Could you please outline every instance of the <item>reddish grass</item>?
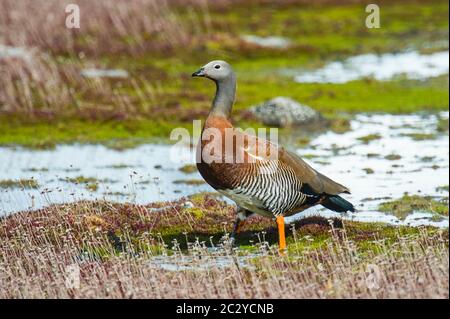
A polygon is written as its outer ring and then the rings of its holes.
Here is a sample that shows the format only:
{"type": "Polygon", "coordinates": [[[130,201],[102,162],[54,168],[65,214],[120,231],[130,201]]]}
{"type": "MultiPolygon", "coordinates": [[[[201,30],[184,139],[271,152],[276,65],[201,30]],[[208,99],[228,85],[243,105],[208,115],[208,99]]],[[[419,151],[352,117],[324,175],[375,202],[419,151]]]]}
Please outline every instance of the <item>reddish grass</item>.
{"type": "Polygon", "coordinates": [[[112,0],[96,1],[82,0],[75,2],[80,6],[81,29],[66,29],[65,24],[66,14],[65,9],[67,5],[74,2],[66,0],[37,0],[33,1],[21,0],[3,0],[0,6],[0,35],[8,45],[30,47],[38,47],[56,54],[76,54],[80,52],[91,55],[97,55],[103,53],[112,53],[125,52],[134,54],[143,50],[168,49],[181,45],[187,45],[189,38],[188,30],[172,12],[166,1],[146,0],[112,0]]]}
{"type": "Polygon", "coordinates": [[[257,218],[249,222],[241,236],[248,239],[253,233],[252,256],[247,250],[222,248],[217,240],[231,229],[234,213],[231,207],[213,197],[207,196],[200,200],[194,200],[195,208],[183,208],[184,199],[170,203],[157,203],[146,206],[100,202],[83,202],[54,206],[34,212],[18,213],[0,220],[0,297],[5,298],[220,298],[448,298],[449,255],[448,250],[448,231],[423,228],[412,230],[383,226],[345,222],[342,229],[337,229],[318,219],[298,223],[288,237],[289,250],[286,256],[279,257],[276,247],[276,236],[271,237],[273,221],[257,218]],[[80,288],[66,288],[67,267],[74,265],[80,268],[80,288]],[[218,250],[208,250],[210,235],[218,250]],[[168,270],[164,264],[182,268],[177,271],[168,270]],[[227,264],[218,263],[218,258],[232,260],[227,264]]]}

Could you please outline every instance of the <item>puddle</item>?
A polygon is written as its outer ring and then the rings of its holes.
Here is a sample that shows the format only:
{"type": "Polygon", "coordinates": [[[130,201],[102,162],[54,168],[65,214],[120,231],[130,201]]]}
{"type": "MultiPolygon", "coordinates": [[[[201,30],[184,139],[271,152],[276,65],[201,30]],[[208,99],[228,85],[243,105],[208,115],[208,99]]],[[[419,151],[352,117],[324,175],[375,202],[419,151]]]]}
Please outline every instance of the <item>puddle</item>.
{"type": "MultiPolygon", "coordinates": [[[[359,114],[351,122],[352,130],[343,134],[329,132],[313,137],[308,146],[298,150],[299,154],[316,169],[347,186],[352,190],[352,194],[344,196],[356,205],[359,212],[345,215],[347,219],[363,221],[375,221],[409,225],[431,225],[448,228],[448,217],[441,219],[430,213],[416,212],[403,219],[377,211],[378,204],[388,200],[402,197],[406,193],[439,198],[448,197],[448,192],[442,186],[448,185],[449,175],[449,144],[448,133],[438,133],[439,119],[448,119],[448,111],[439,114],[421,115],[369,115],[359,114]],[[421,140],[411,138],[415,133],[432,134],[434,138],[421,140]],[[363,139],[367,136],[377,136],[373,139],[363,139]]],[[[30,150],[19,148],[0,148],[0,180],[34,179],[41,186],[37,189],[0,188],[0,215],[31,208],[35,209],[52,204],[86,199],[90,200],[101,199],[123,202],[142,203],[173,200],[185,195],[212,190],[209,185],[197,183],[175,183],[181,180],[203,180],[197,171],[186,173],[185,162],[171,163],[171,145],[148,145],[122,151],[118,151],[99,145],[61,145],[52,150],[30,150]],[[98,187],[88,187],[95,183],[98,187]],[[72,183],[77,180],[86,182],[72,183]]],[[[327,210],[314,207],[295,217],[318,214],[331,217],[340,215],[327,210]]],[[[183,152],[188,153],[187,147],[183,152]]]]}
{"type": "Polygon", "coordinates": [[[0,43],[0,59],[5,58],[20,58],[25,60],[29,60],[31,57],[30,53],[27,49],[19,47],[15,47],[2,45],[0,43]]]}
{"type": "Polygon", "coordinates": [[[149,144],[122,151],[117,151],[101,145],[59,145],[53,150],[41,150],[37,151],[25,149],[0,148],[0,180],[12,179],[17,180],[34,178],[40,186],[38,189],[0,189],[0,215],[11,212],[31,208],[39,208],[54,203],[59,203],[84,199],[104,199],[122,202],[149,203],[147,202],[174,200],[183,195],[191,194],[204,190],[212,190],[206,183],[200,185],[185,183],[174,184],[174,181],[188,179],[200,180],[201,176],[196,172],[188,174],[181,172],[182,163],[173,163],[169,162],[171,147],[166,145],[155,145],[149,144]],[[88,190],[87,186],[99,180],[96,191],[88,190]],[[77,180],[88,181],[79,183],[71,182],[77,180]]]}
{"type": "Polygon", "coordinates": [[[344,83],[366,77],[372,77],[377,80],[389,80],[396,76],[403,75],[410,79],[424,79],[449,73],[449,51],[439,52],[428,54],[421,54],[414,51],[395,54],[381,54],[383,55],[368,54],[351,57],[343,61],[336,61],[328,64],[322,68],[317,70],[300,74],[294,77],[294,81],[302,83],[344,83]]]}
{"type": "MultiPolygon", "coordinates": [[[[346,214],[346,218],[361,221],[377,221],[395,224],[416,225],[432,225],[442,227],[448,227],[448,217],[436,221],[431,213],[417,212],[409,215],[404,219],[400,219],[396,216],[375,211],[379,204],[388,200],[402,197],[406,193],[441,198],[444,194],[439,191],[439,186],[448,185],[449,173],[449,133],[439,135],[433,140],[415,140],[407,135],[411,133],[435,133],[439,117],[448,119],[448,112],[443,112],[439,116],[431,115],[357,115],[351,123],[352,131],[340,135],[330,132],[319,136],[310,143],[313,149],[300,149],[299,154],[310,154],[313,158],[307,161],[319,171],[348,186],[353,194],[344,196],[357,206],[358,213],[346,214]],[[366,144],[359,138],[376,133],[380,137],[366,144]],[[372,170],[371,174],[367,174],[368,167],[372,170]],[[328,162],[323,165],[322,161],[328,162]]],[[[292,218],[307,216],[316,213],[331,217],[340,215],[314,207],[292,218]]]]}
{"type": "Polygon", "coordinates": [[[279,48],[281,49],[289,47],[291,44],[290,40],[286,38],[274,36],[264,37],[262,37],[254,35],[245,35],[241,37],[245,41],[249,43],[258,45],[263,47],[274,48],[279,48]]]}
{"type": "Polygon", "coordinates": [[[116,69],[86,69],[81,71],[81,75],[84,77],[89,78],[106,78],[104,77],[111,78],[126,78],[130,75],[129,74],[126,70],[116,69]]]}
{"type": "Polygon", "coordinates": [[[244,255],[228,254],[222,252],[210,251],[210,253],[197,256],[193,255],[187,255],[179,254],[171,256],[155,256],[150,259],[149,264],[153,267],[170,271],[193,270],[203,270],[236,267],[241,268],[252,269],[256,268],[250,263],[251,259],[262,256],[262,254],[248,254],[244,255]]]}

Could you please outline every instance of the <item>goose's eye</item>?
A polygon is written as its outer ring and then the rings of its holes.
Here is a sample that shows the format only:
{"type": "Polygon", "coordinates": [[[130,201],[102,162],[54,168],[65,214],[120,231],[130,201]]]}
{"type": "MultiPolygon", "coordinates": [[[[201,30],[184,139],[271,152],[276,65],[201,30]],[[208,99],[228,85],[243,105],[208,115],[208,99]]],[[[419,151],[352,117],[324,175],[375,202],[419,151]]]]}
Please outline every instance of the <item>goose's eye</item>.
{"type": "Polygon", "coordinates": [[[216,69],[220,69],[221,66],[219,65],[215,65],[214,68],[216,69]]]}

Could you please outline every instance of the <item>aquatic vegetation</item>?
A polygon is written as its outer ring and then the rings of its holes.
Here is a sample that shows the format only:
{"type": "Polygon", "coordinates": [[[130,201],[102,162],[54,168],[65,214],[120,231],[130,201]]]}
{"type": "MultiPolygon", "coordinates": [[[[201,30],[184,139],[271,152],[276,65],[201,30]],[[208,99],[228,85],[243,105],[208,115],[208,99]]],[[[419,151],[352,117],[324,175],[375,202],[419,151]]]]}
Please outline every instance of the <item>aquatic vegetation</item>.
{"type": "Polygon", "coordinates": [[[436,134],[424,133],[404,133],[406,134],[402,134],[402,136],[406,136],[412,138],[412,139],[417,141],[428,140],[436,139],[437,137],[437,135],[436,134]]]}
{"type": "Polygon", "coordinates": [[[303,137],[300,137],[296,140],[295,145],[299,147],[304,147],[308,146],[310,142],[310,138],[306,136],[301,136],[303,137]]]}
{"type": "Polygon", "coordinates": [[[95,183],[99,181],[95,178],[91,177],[77,176],[79,177],[70,178],[68,177],[60,180],[72,183],[77,183],[75,184],[82,183],[95,183]]]}
{"type": "Polygon", "coordinates": [[[319,156],[312,154],[303,154],[301,155],[303,159],[310,159],[308,160],[316,158],[319,156]]]}
{"type": "Polygon", "coordinates": [[[130,193],[120,192],[105,192],[102,194],[109,196],[128,196],[132,195],[130,193]]]}
{"type": "Polygon", "coordinates": [[[419,211],[435,213],[448,216],[449,211],[448,200],[437,200],[429,196],[409,195],[405,195],[401,198],[383,203],[379,206],[379,210],[385,212],[389,212],[397,216],[405,218],[409,214],[415,211],[419,211]]]}
{"type": "Polygon", "coordinates": [[[30,172],[47,172],[49,169],[45,167],[38,168],[36,167],[31,167],[29,168],[23,169],[23,171],[30,172]]]}
{"type": "Polygon", "coordinates": [[[0,189],[17,188],[38,188],[39,186],[38,182],[34,179],[22,179],[16,180],[9,179],[5,180],[0,180],[0,189]]]}
{"type": "Polygon", "coordinates": [[[118,164],[108,165],[101,167],[104,168],[119,169],[134,168],[134,166],[122,163],[120,163],[118,164]]]}
{"type": "Polygon", "coordinates": [[[372,141],[381,139],[381,135],[377,134],[370,134],[368,135],[359,137],[358,140],[362,141],[362,142],[367,144],[372,141]]]}
{"type": "Polygon", "coordinates": [[[366,173],[367,174],[373,174],[374,172],[375,171],[371,168],[365,168],[363,169],[366,173]]]}
{"type": "Polygon", "coordinates": [[[447,119],[440,118],[437,125],[437,131],[440,132],[448,132],[449,130],[449,121],[448,117],[447,119]]]}
{"type": "Polygon", "coordinates": [[[86,189],[92,192],[94,192],[98,190],[100,184],[108,183],[112,183],[115,181],[108,179],[103,179],[99,180],[99,179],[92,177],[78,176],[76,177],[72,177],[60,178],[60,181],[62,181],[75,184],[84,184],[86,189]]]}
{"type": "Polygon", "coordinates": [[[401,155],[397,154],[388,154],[390,155],[386,155],[384,158],[387,160],[393,161],[400,160],[402,158],[401,155]]]}
{"type": "Polygon", "coordinates": [[[179,172],[180,171],[184,173],[189,174],[197,171],[197,167],[195,165],[189,164],[187,164],[179,168],[179,172]]]}
{"type": "Polygon", "coordinates": [[[99,184],[97,183],[89,183],[87,184],[86,185],[86,189],[92,192],[94,192],[98,190],[99,186],[99,184]]]}
{"type": "Polygon", "coordinates": [[[200,185],[205,184],[205,182],[204,180],[196,179],[179,179],[181,180],[177,180],[173,181],[174,184],[178,184],[195,185],[200,185]]]}
{"type": "Polygon", "coordinates": [[[345,117],[341,116],[335,116],[329,119],[330,121],[330,128],[333,132],[338,133],[342,133],[340,134],[347,132],[351,130],[350,120],[346,117],[345,117]]]}
{"type": "Polygon", "coordinates": [[[424,157],[420,157],[420,160],[423,162],[432,162],[434,161],[436,157],[434,156],[422,156],[424,157]]]}

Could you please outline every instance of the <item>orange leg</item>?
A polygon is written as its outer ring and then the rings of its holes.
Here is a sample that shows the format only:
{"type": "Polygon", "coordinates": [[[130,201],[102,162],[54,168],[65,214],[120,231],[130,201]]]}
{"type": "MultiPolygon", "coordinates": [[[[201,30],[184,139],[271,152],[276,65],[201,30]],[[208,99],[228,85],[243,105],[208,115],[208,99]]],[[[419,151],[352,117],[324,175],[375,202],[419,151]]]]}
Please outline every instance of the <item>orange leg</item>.
{"type": "Polygon", "coordinates": [[[231,238],[233,243],[235,242],[236,236],[240,231],[242,227],[245,223],[245,220],[242,220],[238,217],[237,217],[233,230],[231,234],[231,238]]]}
{"type": "Polygon", "coordinates": [[[234,231],[235,234],[239,233],[245,223],[245,220],[241,220],[237,221],[235,226],[234,231]]]}
{"type": "Polygon", "coordinates": [[[285,228],[284,217],[281,215],[276,217],[276,222],[278,227],[279,239],[279,249],[281,254],[283,254],[286,248],[285,232],[285,228]]]}

